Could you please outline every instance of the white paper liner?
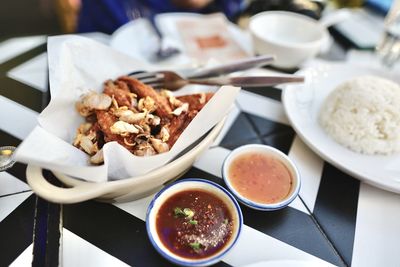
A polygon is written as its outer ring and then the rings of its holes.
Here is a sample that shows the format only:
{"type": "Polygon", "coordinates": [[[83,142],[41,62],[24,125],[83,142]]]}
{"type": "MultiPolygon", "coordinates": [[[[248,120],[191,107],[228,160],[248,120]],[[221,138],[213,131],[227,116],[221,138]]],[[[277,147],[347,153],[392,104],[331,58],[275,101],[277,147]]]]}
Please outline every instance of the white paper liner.
{"type": "Polygon", "coordinates": [[[102,182],[110,180],[123,179],[141,175],[160,167],[170,161],[183,150],[206,133],[228,113],[240,89],[236,87],[226,86],[221,87],[188,126],[169,152],[149,157],[137,157],[116,142],[110,142],[104,145],[104,165],[94,166],[90,164],[88,155],[72,145],[78,127],[84,120],[75,109],[75,102],[84,94],[91,90],[102,92],[104,80],[116,78],[136,70],[148,70],[149,66],[114,50],[109,47],[95,41],[80,36],[69,35],[63,36],[50,37],[48,41],[49,75],[52,99],[49,105],[39,116],[39,124],[17,149],[15,156],[17,161],[35,165],[89,181],[102,182]]]}

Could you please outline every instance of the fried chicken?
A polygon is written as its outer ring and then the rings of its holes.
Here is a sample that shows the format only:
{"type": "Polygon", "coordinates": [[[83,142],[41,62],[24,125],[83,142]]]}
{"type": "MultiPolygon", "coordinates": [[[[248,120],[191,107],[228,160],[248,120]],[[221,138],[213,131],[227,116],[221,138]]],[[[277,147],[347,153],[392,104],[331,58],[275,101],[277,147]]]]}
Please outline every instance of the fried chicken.
{"type": "Polygon", "coordinates": [[[86,101],[87,95],[83,96],[77,108],[80,113],[87,120],[78,128],[77,135],[74,141],[74,145],[89,154],[91,163],[100,165],[103,161],[102,148],[105,143],[115,141],[137,156],[148,156],[169,151],[171,147],[175,144],[179,137],[188,125],[214,94],[206,93],[174,97],[170,91],[165,90],[158,92],[151,87],[133,78],[123,76],[114,81],[110,80],[105,82],[103,94],[91,92],[91,97],[97,100],[96,105],[87,106],[90,101],[86,101]]]}

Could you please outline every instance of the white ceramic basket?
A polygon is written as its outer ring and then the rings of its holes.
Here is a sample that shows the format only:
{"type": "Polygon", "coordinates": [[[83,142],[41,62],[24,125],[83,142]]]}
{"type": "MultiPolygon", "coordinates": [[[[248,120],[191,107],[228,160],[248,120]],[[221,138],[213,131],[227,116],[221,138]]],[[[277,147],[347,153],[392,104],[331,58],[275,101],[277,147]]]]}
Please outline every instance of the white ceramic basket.
{"type": "Polygon", "coordinates": [[[178,178],[184,174],[192,165],[198,156],[210,146],[219,134],[224,124],[225,119],[223,119],[196,145],[182,156],[163,166],[144,175],[134,177],[126,179],[98,183],[79,180],[57,172],[53,172],[58,179],[68,187],[58,187],[48,182],[43,176],[41,168],[33,165],[28,165],[26,173],[28,183],[34,192],[39,196],[49,201],[63,204],[82,202],[90,199],[94,199],[105,202],[125,202],[141,198],[149,195],[161,189],[165,184],[178,178]]]}

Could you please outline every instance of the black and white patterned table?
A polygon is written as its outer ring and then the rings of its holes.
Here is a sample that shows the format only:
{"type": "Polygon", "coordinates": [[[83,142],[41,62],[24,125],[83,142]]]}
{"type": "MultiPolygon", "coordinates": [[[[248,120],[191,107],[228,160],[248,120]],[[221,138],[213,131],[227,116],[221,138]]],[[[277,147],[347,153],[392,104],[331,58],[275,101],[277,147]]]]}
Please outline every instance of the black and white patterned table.
{"type": "MultiPolygon", "coordinates": [[[[400,196],[374,188],[351,177],[325,162],[304,145],[289,124],[280,101],[280,90],[272,87],[255,90],[242,90],[236,104],[221,135],[211,148],[198,159],[194,165],[182,178],[193,177],[205,178],[221,184],[220,168],[223,160],[230,150],[244,144],[257,143],[272,145],[287,154],[297,163],[302,176],[302,186],[299,197],[287,208],[272,212],[260,212],[242,206],[245,225],[240,241],[228,256],[216,266],[242,266],[257,262],[284,260],[313,261],[319,266],[331,265],[346,266],[400,266],[400,196]]],[[[70,205],[53,204],[37,197],[27,185],[25,175],[26,165],[17,163],[14,167],[0,174],[0,266],[58,266],[171,266],[152,247],[147,238],[144,219],[147,206],[153,196],[127,203],[108,204],[91,201],[70,205]]],[[[36,125],[36,118],[47,102],[46,37],[36,36],[12,39],[0,43],[0,145],[18,145],[36,125]]],[[[108,36],[94,34],[105,42],[108,36]]]]}

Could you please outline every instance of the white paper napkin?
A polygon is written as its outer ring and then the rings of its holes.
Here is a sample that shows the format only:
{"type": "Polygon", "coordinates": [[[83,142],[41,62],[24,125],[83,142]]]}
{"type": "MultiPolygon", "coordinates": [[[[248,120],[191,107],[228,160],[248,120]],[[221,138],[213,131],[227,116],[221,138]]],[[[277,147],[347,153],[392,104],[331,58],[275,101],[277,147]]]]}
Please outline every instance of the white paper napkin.
{"type": "Polygon", "coordinates": [[[86,154],[72,145],[78,127],[84,120],[75,109],[75,103],[81,95],[91,90],[99,92],[103,91],[103,81],[113,79],[139,69],[148,69],[146,64],[133,59],[102,44],[86,38],[72,35],[64,36],[50,37],[48,41],[49,76],[52,99],[49,105],[39,116],[39,124],[16,151],[16,160],[24,163],[31,164],[87,180],[98,182],[117,179],[122,179],[144,174],[165,164],[171,160],[184,149],[206,133],[228,113],[240,89],[236,87],[226,86],[221,87],[207,104],[197,115],[181,135],[169,152],[149,157],[136,157],[116,142],[111,142],[104,145],[104,165],[96,166],[90,165],[86,154]]]}

